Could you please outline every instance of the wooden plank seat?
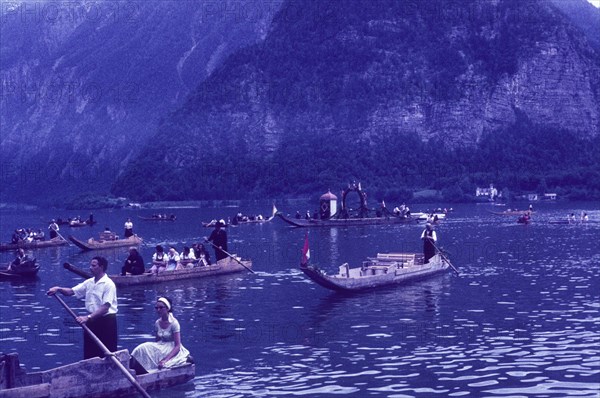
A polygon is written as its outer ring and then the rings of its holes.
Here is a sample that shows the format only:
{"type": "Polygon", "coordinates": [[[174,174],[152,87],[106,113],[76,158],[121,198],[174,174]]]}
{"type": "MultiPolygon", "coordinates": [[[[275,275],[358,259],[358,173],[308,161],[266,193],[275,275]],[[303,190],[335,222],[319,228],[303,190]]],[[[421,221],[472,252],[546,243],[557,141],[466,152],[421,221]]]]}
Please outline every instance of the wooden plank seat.
{"type": "Polygon", "coordinates": [[[398,263],[401,267],[410,266],[415,264],[416,256],[414,253],[378,253],[375,259],[378,263],[383,264],[390,262],[394,262],[398,263]]]}
{"type": "Polygon", "coordinates": [[[392,260],[406,262],[414,262],[416,256],[415,253],[377,253],[377,255],[376,259],[379,260],[392,260]]]}
{"type": "Polygon", "coordinates": [[[374,265],[374,262],[368,261],[363,263],[363,266],[361,267],[361,271],[360,275],[362,276],[387,274],[391,269],[395,268],[398,264],[397,262],[391,263],[388,265],[374,265]]]}

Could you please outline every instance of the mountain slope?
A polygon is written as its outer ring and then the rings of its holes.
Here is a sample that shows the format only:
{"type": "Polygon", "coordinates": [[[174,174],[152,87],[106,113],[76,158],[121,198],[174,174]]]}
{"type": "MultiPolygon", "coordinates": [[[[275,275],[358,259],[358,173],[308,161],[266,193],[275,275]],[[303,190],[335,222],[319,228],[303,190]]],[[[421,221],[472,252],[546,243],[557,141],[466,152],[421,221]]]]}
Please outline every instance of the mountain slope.
{"type": "Polygon", "coordinates": [[[278,5],[265,1],[229,1],[217,2],[177,1],[119,2],[104,0],[93,2],[40,2],[3,4],[0,43],[0,80],[2,91],[0,99],[0,140],[2,197],[26,197],[31,195],[31,186],[35,184],[37,191],[52,195],[66,195],[89,190],[105,193],[115,177],[138,152],[152,135],[161,116],[181,104],[191,89],[208,76],[231,53],[264,37],[278,5]]]}
{"type": "Polygon", "coordinates": [[[185,104],[162,122],[155,141],[169,144],[168,150],[149,146],[114,185],[114,192],[149,199],[191,197],[195,198],[290,193],[312,189],[319,190],[348,176],[376,176],[380,185],[392,185],[400,174],[404,183],[426,185],[427,171],[422,156],[410,150],[430,141],[443,148],[476,147],[482,138],[526,120],[528,124],[571,133],[579,139],[593,139],[600,132],[600,64],[598,54],[588,43],[584,34],[550,3],[544,1],[501,0],[490,2],[471,0],[452,0],[442,3],[417,0],[329,2],[307,0],[285,2],[264,41],[235,53],[189,96],[185,104]],[[139,180],[170,181],[187,189],[153,190],[135,186],[139,180]]]}

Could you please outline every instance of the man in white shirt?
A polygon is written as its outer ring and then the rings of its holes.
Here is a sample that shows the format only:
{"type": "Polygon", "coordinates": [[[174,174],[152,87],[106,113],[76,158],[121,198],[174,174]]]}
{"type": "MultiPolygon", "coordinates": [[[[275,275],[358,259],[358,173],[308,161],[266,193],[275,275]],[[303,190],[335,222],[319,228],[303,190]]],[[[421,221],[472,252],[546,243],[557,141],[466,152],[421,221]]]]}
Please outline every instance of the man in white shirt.
{"type": "MultiPolygon", "coordinates": [[[[90,271],[94,277],[88,279],[72,288],[60,287],[58,286],[50,288],[47,294],[53,295],[59,292],[66,296],[70,296],[74,295],[78,298],[85,298],[85,307],[90,314],[79,316],[75,319],[81,324],[85,323],[88,328],[102,341],[109,351],[113,352],[117,350],[117,324],[116,320],[117,304],[116,286],[106,273],[108,262],[104,257],[94,257],[90,263],[90,271]]],[[[84,359],[100,356],[104,356],[102,351],[88,334],[84,332],[84,359]]]]}

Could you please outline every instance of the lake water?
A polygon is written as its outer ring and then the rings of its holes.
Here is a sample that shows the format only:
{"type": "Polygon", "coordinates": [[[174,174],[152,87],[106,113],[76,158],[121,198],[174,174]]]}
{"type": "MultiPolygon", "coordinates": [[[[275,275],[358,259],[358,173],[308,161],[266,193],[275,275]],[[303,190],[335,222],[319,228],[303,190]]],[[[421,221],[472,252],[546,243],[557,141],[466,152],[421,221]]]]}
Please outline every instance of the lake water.
{"type": "MultiPolygon", "coordinates": [[[[446,274],[409,285],[350,295],[331,292],[307,280],[298,268],[305,232],[309,233],[311,261],[333,274],[344,261],[353,266],[381,251],[421,251],[421,225],[373,226],[313,229],[291,228],[278,219],[269,223],[228,228],[229,251],[253,260],[255,274],[245,273],[151,286],[119,288],[119,346],[130,349],[150,338],[155,315],[153,307],[157,295],[166,295],[174,299],[175,315],[181,323],[183,344],[190,350],[198,366],[194,382],[152,396],[163,397],[231,397],[300,396],[323,397],[338,395],[359,397],[600,397],[600,207],[598,203],[537,204],[531,225],[516,224],[516,217],[492,215],[490,205],[460,205],[436,228],[440,245],[446,249],[461,275],[446,274]],[[592,221],[586,225],[560,225],[547,222],[586,211],[592,221]]],[[[72,286],[81,280],[62,268],[63,261],[86,267],[93,255],[102,254],[110,260],[109,273],[118,273],[127,254],[125,249],[80,254],[74,246],[34,251],[42,267],[37,280],[28,283],[0,282],[0,351],[17,353],[28,370],[46,369],[81,359],[81,330],[56,300],[44,294],[53,285],[72,286]]],[[[179,249],[208,235],[211,230],[201,226],[201,221],[232,216],[239,210],[245,213],[269,213],[269,208],[181,208],[163,210],[177,215],[177,222],[160,223],[140,220],[137,215],[148,215],[157,210],[134,210],[94,211],[97,226],[72,229],[61,227],[61,233],[87,239],[108,226],[120,232],[127,216],[133,218],[135,231],[148,242],[140,251],[148,264],[155,244],[175,245],[179,249]]],[[[16,227],[46,228],[45,219],[80,215],[86,218],[89,212],[36,210],[22,211],[1,209],[0,214],[2,241],[6,242],[16,227]]],[[[83,303],[70,296],[64,300],[78,312],[83,312],[83,303]]],[[[299,209],[282,206],[279,210],[292,214],[299,209]]],[[[13,254],[2,253],[1,262],[8,263],[13,254]]],[[[425,210],[427,206],[414,206],[413,211],[425,210]]]]}

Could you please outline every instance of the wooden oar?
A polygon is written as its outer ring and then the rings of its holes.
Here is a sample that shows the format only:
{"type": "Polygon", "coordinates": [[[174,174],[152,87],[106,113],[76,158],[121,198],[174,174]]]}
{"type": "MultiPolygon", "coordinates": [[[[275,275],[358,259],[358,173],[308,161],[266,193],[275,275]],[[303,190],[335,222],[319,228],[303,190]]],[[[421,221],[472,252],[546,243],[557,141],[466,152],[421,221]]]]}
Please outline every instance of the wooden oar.
{"type": "Polygon", "coordinates": [[[70,244],[68,240],[63,237],[58,231],[55,231],[59,237],[65,241],[69,244],[70,244]]]}
{"type": "MultiPolygon", "coordinates": [[[[132,384],[144,398],[151,398],[149,394],[145,390],[137,381],[133,376],[116,357],[89,328],[85,323],[79,324],[92,339],[101,349],[106,357],[110,358],[113,362],[132,384]]],[[[59,294],[54,294],[54,296],[62,305],[69,313],[75,320],[77,316],[64,301],[57,295],[59,294]]]]}
{"type": "Polygon", "coordinates": [[[444,254],[435,244],[432,240],[431,242],[434,247],[438,252],[451,268],[455,271],[457,275],[459,275],[459,271],[454,267],[450,261],[444,254]]]}
{"type": "Polygon", "coordinates": [[[86,279],[93,277],[92,273],[87,272],[84,270],[69,263],[65,262],[63,265],[64,268],[86,279]]]}
{"type": "Polygon", "coordinates": [[[226,251],[222,249],[217,246],[212,242],[206,239],[204,239],[204,241],[210,244],[214,247],[220,250],[231,258],[233,259],[249,271],[254,274],[255,274],[255,272],[244,264],[234,256],[226,251]]]}

